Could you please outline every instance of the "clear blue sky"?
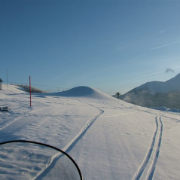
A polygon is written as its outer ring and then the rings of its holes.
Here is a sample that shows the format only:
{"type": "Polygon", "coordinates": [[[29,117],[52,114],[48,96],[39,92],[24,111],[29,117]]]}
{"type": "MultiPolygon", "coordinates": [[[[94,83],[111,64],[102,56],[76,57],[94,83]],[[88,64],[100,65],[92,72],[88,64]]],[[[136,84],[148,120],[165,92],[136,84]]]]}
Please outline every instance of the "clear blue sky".
{"type": "Polygon", "coordinates": [[[0,76],[6,84],[7,67],[9,83],[28,84],[29,75],[31,76],[33,85],[46,90],[52,90],[57,91],[59,86],[60,90],[82,85],[93,87],[109,94],[113,94],[118,91],[124,93],[148,81],[164,81],[173,77],[180,72],[180,1],[165,1],[161,0],[151,1],[146,0],[138,1],[112,1],[104,0],[88,1],[84,0],[80,1],[62,1],[20,0],[6,1],[0,0],[0,76]],[[170,68],[169,72],[165,74],[166,68],[170,68]]]}

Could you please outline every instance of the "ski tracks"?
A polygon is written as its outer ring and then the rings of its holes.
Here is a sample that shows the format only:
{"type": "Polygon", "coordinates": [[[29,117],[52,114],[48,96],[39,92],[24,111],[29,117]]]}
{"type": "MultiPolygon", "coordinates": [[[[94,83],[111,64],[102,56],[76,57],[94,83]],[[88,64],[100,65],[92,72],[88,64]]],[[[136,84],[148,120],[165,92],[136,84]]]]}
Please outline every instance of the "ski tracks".
{"type": "Polygon", "coordinates": [[[154,173],[156,168],[156,166],[158,159],[160,151],[161,143],[162,139],[163,127],[163,123],[161,119],[161,115],[158,119],[157,115],[155,119],[156,126],[155,131],[154,131],[152,140],[150,144],[150,146],[144,159],[142,163],[133,177],[132,180],[139,180],[141,177],[146,168],[149,163],[151,158],[153,159],[149,169],[146,176],[146,180],[152,180],[153,178],[154,173]]]}
{"type": "MultiPolygon", "coordinates": [[[[74,146],[83,136],[86,132],[91,126],[94,122],[100,115],[104,113],[105,112],[101,109],[94,106],[90,104],[86,103],[87,104],[94,107],[95,108],[99,110],[99,113],[89,120],[87,122],[84,126],[74,138],[62,149],[65,152],[67,152],[71,150],[74,146]]],[[[40,179],[44,177],[53,167],[57,161],[61,156],[61,153],[57,153],[57,154],[51,157],[51,159],[44,169],[33,178],[33,180],[40,179]]]]}

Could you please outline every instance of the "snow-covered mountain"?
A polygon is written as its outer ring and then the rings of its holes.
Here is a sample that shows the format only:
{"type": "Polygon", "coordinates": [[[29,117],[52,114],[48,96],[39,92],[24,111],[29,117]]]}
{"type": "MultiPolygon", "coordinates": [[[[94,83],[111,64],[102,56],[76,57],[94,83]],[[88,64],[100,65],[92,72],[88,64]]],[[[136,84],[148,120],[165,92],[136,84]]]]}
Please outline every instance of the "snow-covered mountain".
{"type": "Polygon", "coordinates": [[[174,109],[175,108],[180,109],[180,73],[173,78],[165,82],[157,82],[159,81],[148,82],[140,86],[133,89],[120,97],[122,100],[135,104],[142,106],[149,107],[160,107],[165,106],[169,108],[174,109]]]}
{"type": "Polygon", "coordinates": [[[175,92],[180,91],[180,74],[177,75],[173,78],[164,82],[155,81],[149,82],[146,83],[134,89],[142,90],[146,90],[150,92],[151,94],[162,93],[167,93],[172,91],[175,92]]]}

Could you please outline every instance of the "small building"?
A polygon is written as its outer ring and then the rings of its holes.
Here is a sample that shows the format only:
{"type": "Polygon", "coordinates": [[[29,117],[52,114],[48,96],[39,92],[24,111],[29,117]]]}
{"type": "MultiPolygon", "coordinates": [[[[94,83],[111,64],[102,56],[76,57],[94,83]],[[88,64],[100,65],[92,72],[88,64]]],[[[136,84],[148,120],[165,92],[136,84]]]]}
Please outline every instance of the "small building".
{"type": "Polygon", "coordinates": [[[2,90],[2,83],[3,81],[0,77],[0,90],[2,90]]]}

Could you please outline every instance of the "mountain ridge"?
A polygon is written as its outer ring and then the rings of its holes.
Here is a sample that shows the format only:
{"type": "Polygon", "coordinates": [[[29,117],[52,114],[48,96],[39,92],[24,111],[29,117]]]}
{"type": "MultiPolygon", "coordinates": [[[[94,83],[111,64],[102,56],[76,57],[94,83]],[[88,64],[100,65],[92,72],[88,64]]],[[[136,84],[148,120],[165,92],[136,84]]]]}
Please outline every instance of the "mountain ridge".
{"type": "Polygon", "coordinates": [[[175,77],[168,80],[164,82],[158,81],[147,82],[147,83],[140,85],[142,86],[137,87],[137,89],[145,89],[151,91],[149,92],[153,94],[160,93],[167,93],[171,91],[180,91],[180,73],[175,76],[175,77]]]}
{"type": "Polygon", "coordinates": [[[146,107],[160,107],[165,106],[169,108],[174,109],[175,108],[180,109],[180,74],[177,74],[175,77],[168,80],[164,82],[156,81],[148,82],[144,84],[131,90],[123,95],[120,96],[120,99],[130,103],[146,107]]]}

